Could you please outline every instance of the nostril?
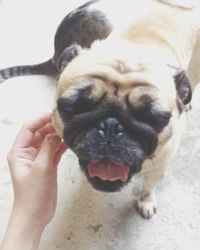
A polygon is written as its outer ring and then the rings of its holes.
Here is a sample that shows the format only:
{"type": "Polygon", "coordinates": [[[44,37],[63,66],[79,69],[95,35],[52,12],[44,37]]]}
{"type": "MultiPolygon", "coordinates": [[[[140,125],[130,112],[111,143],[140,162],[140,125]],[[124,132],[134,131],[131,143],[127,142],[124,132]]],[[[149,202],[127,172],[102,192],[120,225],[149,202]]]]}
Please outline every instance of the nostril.
{"type": "Polygon", "coordinates": [[[110,118],[107,118],[99,123],[98,128],[98,132],[103,136],[107,135],[107,136],[111,137],[109,136],[114,136],[123,134],[124,130],[124,128],[116,118],[108,117],[110,118]]]}
{"type": "Polygon", "coordinates": [[[105,132],[103,130],[99,129],[98,132],[101,136],[105,136],[105,132]]]}
{"type": "Polygon", "coordinates": [[[122,134],[124,131],[124,129],[122,125],[120,124],[116,124],[115,131],[116,134],[122,134]]]}
{"type": "Polygon", "coordinates": [[[104,137],[105,135],[106,130],[106,126],[105,122],[101,122],[98,127],[98,131],[100,135],[104,137]]]}
{"type": "Polygon", "coordinates": [[[100,123],[98,128],[100,129],[98,130],[105,131],[106,129],[106,123],[104,121],[100,123]]]}

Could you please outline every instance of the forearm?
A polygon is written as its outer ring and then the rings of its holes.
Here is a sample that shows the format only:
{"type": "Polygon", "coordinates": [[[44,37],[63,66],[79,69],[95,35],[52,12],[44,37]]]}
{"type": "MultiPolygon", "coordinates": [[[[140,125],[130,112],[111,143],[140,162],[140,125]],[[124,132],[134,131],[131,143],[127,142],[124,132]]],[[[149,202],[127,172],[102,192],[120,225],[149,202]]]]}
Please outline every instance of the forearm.
{"type": "Polygon", "coordinates": [[[28,217],[30,216],[25,216],[20,212],[13,209],[13,211],[7,228],[1,247],[0,245],[0,250],[37,250],[38,248],[41,237],[43,231],[45,226],[40,223],[41,222],[36,222],[31,218],[28,217]]]}

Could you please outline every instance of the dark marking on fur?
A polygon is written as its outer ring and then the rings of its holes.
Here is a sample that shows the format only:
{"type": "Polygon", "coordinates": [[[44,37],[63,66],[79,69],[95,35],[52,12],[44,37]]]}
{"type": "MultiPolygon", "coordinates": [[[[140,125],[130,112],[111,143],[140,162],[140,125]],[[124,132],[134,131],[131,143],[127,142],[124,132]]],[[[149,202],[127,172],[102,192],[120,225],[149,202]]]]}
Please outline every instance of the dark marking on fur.
{"type": "Polygon", "coordinates": [[[129,111],[123,110],[113,105],[106,105],[102,101],[102,105],[97,105],[90,110],[90,112],[86,112],[73,115],[70,119],[66,116],[61,113],[61,116],[69,132],[66,137],[68,141],[66,142],[70,145],[72,145],[74,140],[80,134],[78,133],[83,133],[84,129],[87,130],[94,127],[98,128],[97,124],[102,121],[108,117],[114,117],[118,119],[120,123],[125,129],[125,130],[131,137],[135,138],[142,147],[145,152],[146,156],[151,155],[154,151],[157,145],[158,139],[157,133],[155,131],[150,125],[135,119],[134,118],[129,111]]]}
{"type": "Polygon", "coordinates": [[[35,65],[31,65],[17,66],[7,68],[0,70],[0,83],[10,78],[19,76],[30,75],[46,75],[53,76],[57,74],[58,74],[58,72],[52,60],[49,60],[45,62],[40,64],[35,65]]]}
{"type": "Polygon", "coordinates": [[[82,48],[89,48],[94,40],[102,40],[106,38],[110,34],[112,30],[112,26],[104,13],[98,10],[88,10],[90,6],[99,0],[92,0],[81,6],[70,13],[65,17],[59,26],[56,33],[54,42],[55,48],[54,60],[57,61],[60,56],[65,49],[71,45],[75,43],[79,44],[82,48]]]}
{"type": "Polygon", "coordinates": [[[142,164],[144,160],[154,153],[158,143],[158,135],[153,127],[143,122],[136,120],[131,113],[129,109],[125,110],[117,104],[113,103],[106,98],[106,93],[104,93],[102,101],[97,104],[99,105],[91,106],[90,99],[88,104],[88,97],[90,94],[90,88],[86,89],[82,89],[71,103],[66,106],[67,99],[58,99],[61,104],[60,111],[61,117],[64,123],[64,128],[63,137],[66,144],[75,152],[79,159],[82,170],[84,171],[89,181],[95,189],[107,192],[119,191],[124,185],[129,182],[133,174],[138,173],[141,169],[142,164]],[[130,166],[130,170],[127,182],[123,183],[119,180],[112,182],[102,180],[98,178],[91,178],[88,176],[87,167],[90,161],[101,161],[107,159],[122,165],[126,165],[130,166]],[[103,131],[105,135],[99,133],[101,124],[111,118],[117,121],[118,130],[120,127],[120,134],[119,130],[114,132],[110,130],[103,131]],[[75,105],[79,108],[73,114],[75,105]],[[86,106],[83,105],[86,100],[86,106]]]}
{"type": "Polygon", "coordinates": [[[179,112],[179,114],[182,114],[185,109],[185,107],[182,102],[181,103],[179,99],[176,99],[176,102],[177,108],[179,112]]]}
{"type": "Polygon", "coordinates": [[[72,99],[60,97],[57,101],[57,107],[59,112],[63,118],[64,120],[69,119],[69,117],[83,113],[89,112],[102,102],[106,95],[106,93],[105,93],[100,97],[97,100],[90,97],[92,89],[92,87],[91,85],[77,91],[77,98],[72,99]]]}
{"type": "Polygon", "coordinates": [[[70,46],[65,49],[59,58],[57,62],[57,67],[60,73],[63,69],[78,55],[80,50],[81,50],[81,47],[79,45],[75,44],[74,44],[70,46]]]}
{"type": "Polygon", "coordinates": [[[139,99],[139,103],[142,103],[139,105],[134,107],[129,100],[129,96],[127,94],[126,99],[126,103],[133,117],[137,120],[141,122],[143,122],[150,125],[151,126],[159,133],[166,127],[169,122],[169,120],[171,116],[170,112],[163,110],[159,104],[148,95],[142,95],[139,99]]]}
{"type": "Polygon", "coordinates": [[[185,105],[186,105],[191,101],[192,97],[192,92],[191,85],[189,77],[186,73],[185,71],[181,71],[174,76],[175,82],[177,93],[178,99],[185,105]]]}
{"type": "Polygon", "coordinates": [[[53,57],[46,62],[35,65],[24,65],[11,67],[0,70],[0,83],[10,78],[19,76],[28,75],[33,75],[37,74],[41,75],[47,75],[57,77],[59,76],[60,72],[78,53],[77,47],[72,49],[73,44],[76,44],[84,48],[89,48],[95,40],[101,40],[106,38],[112,31],[112,26],[108,19],[104,13],[98,10],[89,10],[89,7],[100,0],[92,0],[88,2],[77,8],[66,16],[61,23],[58,28],[55,35],[54,44],[54,49],[55,49],[53,57]],[[70,49],[67,54],[65,53],[68,47],[70,49]]]}
{"type": "Polygon", "coordinates": [[[153,154],[157,146],[158,140],[158,135],[155,129],[149,124],[142,121],[140,121],[134,118],[129,110],[120,112],[119,116],[122,123],[127,130],[127,132],[141,144],[147,157],[148,157],[153,154]]]}

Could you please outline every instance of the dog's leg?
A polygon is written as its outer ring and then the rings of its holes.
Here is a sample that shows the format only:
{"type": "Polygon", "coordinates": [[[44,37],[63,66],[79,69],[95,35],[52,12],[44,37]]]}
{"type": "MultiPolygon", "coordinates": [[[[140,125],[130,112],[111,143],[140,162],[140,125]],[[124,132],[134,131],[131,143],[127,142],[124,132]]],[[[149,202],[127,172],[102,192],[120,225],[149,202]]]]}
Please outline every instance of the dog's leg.
{"type": "Polygon", "coordinates": [[[155,190],[157,185],[165,175],[165,169],[163,168],[161,168],[145,174],[144,177],[143,189],[142,190],[139,197],[137,205],[138,210],[141,216],[146,219],[150,219],[157,211],[157,204],[155,190]]]}

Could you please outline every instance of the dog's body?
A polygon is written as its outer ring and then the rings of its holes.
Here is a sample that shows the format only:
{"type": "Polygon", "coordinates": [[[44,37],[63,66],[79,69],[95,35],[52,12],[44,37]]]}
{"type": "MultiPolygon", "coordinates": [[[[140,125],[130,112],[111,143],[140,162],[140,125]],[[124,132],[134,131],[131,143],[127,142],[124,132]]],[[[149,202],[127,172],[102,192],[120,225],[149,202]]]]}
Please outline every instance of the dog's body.
{"type": "MultiPolygon", "coordinates": [[[[186,71],[190,72],[194,86],[200,79],[200,71],[198,65],[200,47],[197,41],[200,30],[200,4],[187,8],[171,6],[155,0],[148,0],[136,1],[133,9],[133,0],[116,1],[112,0],[103,0],[101,1],[91,1],[72,12],[64,19],[57,31],[55,38],[55,53],[52,59],[46,63],[39,66],[26,66],[27,73],[46,73],[59,75],[57,93],[57,105],[53,114],[53,122],[56,129],[73,151],[77,154],[81,166],[89,181],[96,189],[108,192],[120,190],[131,179],[132,175],[139,172],[144,175],[144,186],[138,204],[141,215],[146,218],[150,218],[155,212],[157,208],[154,191],[157,184],[162,178],[180,140],[184,124],[184,116],[185,108],[191,99],[191,85],[186,71]]],[[[3,80],[16,75],[17,70],[6,69],[0,72],[3,80]]]]}

